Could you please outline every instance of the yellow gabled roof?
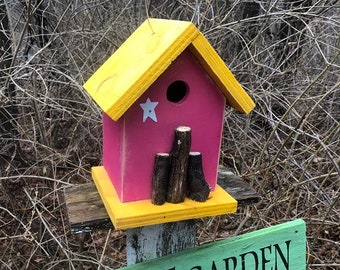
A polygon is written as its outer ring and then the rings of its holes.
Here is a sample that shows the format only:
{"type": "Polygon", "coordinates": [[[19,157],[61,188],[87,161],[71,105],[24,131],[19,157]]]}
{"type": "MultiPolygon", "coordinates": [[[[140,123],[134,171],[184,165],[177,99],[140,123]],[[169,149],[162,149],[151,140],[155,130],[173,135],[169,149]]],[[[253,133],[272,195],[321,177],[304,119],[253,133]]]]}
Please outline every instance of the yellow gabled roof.
{"type": "Polygon", "coordinates": [[[219,56],[206,39],[191,22],[173,20],[155,19],[149,19],[144,22],[96,72],[92,75],[84,85],[85,89],[103,110],[114,120],[118,120],[126,111],[149,87],[186,48],[189,48],[206,71],[226,97],[227,103],[234,108],[244,113],[248,113],[255,107],[254,103],[238,82],[219,56]]]}

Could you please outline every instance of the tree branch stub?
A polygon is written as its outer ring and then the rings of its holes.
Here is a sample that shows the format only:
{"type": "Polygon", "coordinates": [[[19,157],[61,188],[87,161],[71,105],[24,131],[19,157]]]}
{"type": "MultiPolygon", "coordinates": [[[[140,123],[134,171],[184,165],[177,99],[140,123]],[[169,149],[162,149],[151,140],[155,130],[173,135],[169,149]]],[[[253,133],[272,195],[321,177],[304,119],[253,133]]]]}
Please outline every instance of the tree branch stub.
{"type": "Polygon", "coordinates": [[[169,184],[167,194],[167,201],[173,203],[180,203],[184,201],[185,197],[186,185],[187,173],[188,161],[191,144],[191,128],[184,126],[178,126],[175,131],[175,137],[173,145],[170,156],[171,158],[171,166],[169,178],[169,184]]]}
{"type": "Polygon", "coordinates": [[[152,203],[156,205],[162,205],[165,203],[167,194],[167,189],[169,180],[170,160],[170,154],[166,153],[157,153],[155,157],[155,161],[152,180],[152,203]]]}
{"type": "Polygon", "coordinates": [[[210,187],[209,185],[205,180],[204,171],[203,173],[202,154],[199,152],[190,152],[188,163],[188,171],[187,175],[188,185],[188,197],[193,200],[196,201],[200,202],[204,202],[208,199],[210,191],[210,187]]]}

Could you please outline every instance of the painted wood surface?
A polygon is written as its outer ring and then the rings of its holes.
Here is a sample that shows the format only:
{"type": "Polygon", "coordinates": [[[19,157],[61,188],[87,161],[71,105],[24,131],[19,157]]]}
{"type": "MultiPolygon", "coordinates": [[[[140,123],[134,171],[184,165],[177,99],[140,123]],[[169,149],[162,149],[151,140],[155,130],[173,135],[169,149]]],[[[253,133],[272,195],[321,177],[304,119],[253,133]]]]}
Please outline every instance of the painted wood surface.
{"type": "Polygon", "coordinates": [[[194,25],[189,22],[185,22],[166,20],[158,20],[150,19],[149,21],[145,21],[120,47],[96,72],[84,85],[84,87],[106,113],[114,120],[118,120],[125,112],[148,88],[164,71],[171,63],[189,44],[194,37],[198,35],[198,31],[194,25]]]}
{"type": "Polygon", "coordinates": [[[229,105],[245,113],[249,113],[254,108],[254,104],[251,99],[236,80],[233,75],[205,38],[192,23],[183,21],[156,19],[147,19],[122,45],[90,78],[83,86],[104,111],[114,120],[118,120],[130,107],[167,68],[172,62],[179,55],[191,44],[190,48],[199,56],[198,59],[210,77],[217,79],[217,83],[230,102],[229,105]]]}
{"type": "Polygon", "coordinates": [[[151,184],[155,154],[160,152],[169,153],[173,145],[175,130],[178,126],[187,126],[191,128],[191,151],[202,152],[203,168],[206,179],[213,191],[215,189],[219,159],[221,138],[225,105],[225,98],[195,59],[189,50],[185,50],[150,87],[129,109],[118,121],[114,121],[107,115],[103,114],[103,164],[122,202],[127,202],[150,199],[152,194],[151,184]],[[175,82],[182,82],[186,88],[183,99],[177,102],[169,100],[167,89],[175,82]],[[155,104],[147,106],[151,110],[150,117],[144,117],[145,112],[140,105],[145,105],[148,103],[155,104]]]}
{"type": "Polygon", "coordinates": [[[157,270],[260,270],[306,270],[306,230],[305,221],[298,219],[293,221],[285,223],[224,240],[202,246],[171,255],[126,267],[120,270],[136,270],[140,269],[157,270]]]}
{"type": "Polygon", "coordinates": [[[219,186],[216,187],[215,191],[211,194],[210,199],[203,203],[190,200],[187,197],[184,202],[176,204],[169,203],[159,206],[152,204],[151,200],[144,200],[133,202],[122,203],[119,199],[114,187],[103,166],[102,166],[92,168],[92,176],[110,218],[113,224],[116,229],[125,229],[176,221],[186,220],[203,217],[212,216],[236,212],[237,208],[237,201],[219,186]]]}
{"type": "MultiPolygon", "coordinates": [[[[87,183],[65,188],[64,191],[65,203],[68,215],[68,221],[71,232],[74,233],[90,232],[97,229],[104,229],[113,228],[113,226],[102,201],[95,185],[94,182],[87,183]]],[[[238,208],[241,206],[251,205],[260,201],[260,196],[239,177],[233,174],[221,165],[219,168],[218,181],[219,185],[234,197],[238,202],[238,208]]]]}
{"type": "Polygon", "coordinates": [[[197,59],[227,99],[227,104],[235,109],[244,113],[248,113],[252,111],[255,106],[254,102],[252,100],[244,90],[240,84],[229,69],[224,63],[217,53],[209,43],[205,37],[200,33],[192,42],[189,48],[192,53],[197,57],[197,59]]]}
{"type": "Polygon", "coordinates": [[[130,229],[127,230],[126,248],[127,256],[127,265],[131,265],[142,262],[179,252],[194,247],[195,243],[196,228],[194,220],[187,220],[185,221],[173,222],[148,226],[130,229]]]}

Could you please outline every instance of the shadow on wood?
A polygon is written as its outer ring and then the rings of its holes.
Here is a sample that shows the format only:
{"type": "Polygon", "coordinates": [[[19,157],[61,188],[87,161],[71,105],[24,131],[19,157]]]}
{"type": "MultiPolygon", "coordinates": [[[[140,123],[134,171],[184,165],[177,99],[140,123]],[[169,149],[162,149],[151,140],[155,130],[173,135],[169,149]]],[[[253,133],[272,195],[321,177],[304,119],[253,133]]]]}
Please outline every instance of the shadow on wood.
{"type": "Polygon", "coordinates": [[[186,221],[172,222],[130,229],[127,230],[127,237],[126,241],[127,245],[127,265],[131,265],[137,263],[147,261],[151,259],[161,257],[194,247],[195,243],[196,226],[194,220],[184,220],[186,221]]]}
{"type": "MultiPolygon", "coordinates": [[[[78,233],[89,232],[98,229],[107,229],[113,227],[99,194],[93,182],[65,188],[64,193],[69,224],[72,233],[78,233]]],[[[260,196],[239,177],[226,170],[224,167],[219,167],[218,184],[237,200],[239,206],[251,205],[260,201],[260,196]]]]}

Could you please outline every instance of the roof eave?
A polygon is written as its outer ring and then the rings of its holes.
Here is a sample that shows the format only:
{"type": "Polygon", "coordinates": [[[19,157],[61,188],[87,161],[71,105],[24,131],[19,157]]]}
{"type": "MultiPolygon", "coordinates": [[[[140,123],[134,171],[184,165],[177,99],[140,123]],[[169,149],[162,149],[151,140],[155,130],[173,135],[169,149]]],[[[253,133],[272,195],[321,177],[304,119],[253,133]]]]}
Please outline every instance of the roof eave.
{"type": "Polygon", "coordinates": [[[248,114],[254,109],[255,105],[253,101],[223,61],[207,40],[204,36],[200,33],[192,42],[189,47],[190,50],[215,83],[222,93],[223,93],[227,100],[227,104],[237,110],[243,113],[248,114]]]}
{"type": "Polygon", "coordinates": [[[142,24],[122,45],[90,78],[83,86],[96,102],[113,120],[117,121],[160,76],[183,51],[188,48],[193,54],[226,98],[227,104],[239,111],[248,114],[255,106],[255,104],[236,79],[220,57],[200,31],[190,22],[156,19],[149,19],[142,24]],[[142,43],[139,49],[138,45],[138,42],[142,43]]]}
{"type": "Polygon", "coordinates": [[[134,104],[139,97],[156,81],[159,76],[165,72],[165,71],[171,64],[191,43],[200,33],[198,29],[191,23],[188,28],[170,45],[168,47],[160,57],[144,72],[124,94],[119,101],[112,106],[107,112],[108,116],[109,114],[113,120],[117,120],[125,113],[128,108],[134,104]]]}

